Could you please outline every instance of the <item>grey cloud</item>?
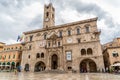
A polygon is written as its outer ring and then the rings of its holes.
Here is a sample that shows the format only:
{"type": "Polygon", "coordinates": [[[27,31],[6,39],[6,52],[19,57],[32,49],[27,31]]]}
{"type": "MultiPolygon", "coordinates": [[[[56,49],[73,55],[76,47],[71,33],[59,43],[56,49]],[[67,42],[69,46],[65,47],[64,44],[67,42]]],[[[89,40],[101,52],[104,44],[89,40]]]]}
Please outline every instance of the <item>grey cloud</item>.
{"type": "MultiPolygon", "coordinates": [[[[6,41],[6,43],[8,39],[11,38],[15,40],[18,34],[20,34],[22,32],[27,31],[33,29],[42,28],[43,23],[42,19],[43,21],[43,14],[40,14],[36,15],[36,17],[30,20],[24,19],[22,15],[19,15],[19,14],[23,8],[24,9],[27,5],[28,6],[36,2],[41,3],[42,3],[42,6],[44,6],[45,1],[41,0],[0,0],[0,15],[3,14],[5,14],[10,16],[16,21],[14,22],[13,23],[8,21],[9,20],[4,21],[6,20],[0,20],[0,29],[2,26],[3,30],[1,28],[0,31],[0,37],[3,37],[1,38],[0,39],[0,41],[6,41]]],[[[105,25],[105,27],[111,28],[111,29],[115,27],[117,29],[120,25],[115,23],[113,20],[113,19],[109,13],[105,11],[100,7],[98,5],[94,4],[83,3],[82,1],[78,0],[66,0],[68,1],[62,0],[52,0],[53,2],[54,7],[55,5],[56,11],[56,24],[59,24],[66,23],[62,17],[61,18],[60,12],[61,12],[66,8],[70,8],[72,11],[73,9],[75,10],[82,15],[83,14],[92,14],[96,16],[98,16],[99,20],[99,21],[104,20],[105,20],[106,27],[105,25]]],[[[120,29],[119,31],[118,29],[116,34],[113,33],[115,32],[110,32],[112,33],[108,34],[113,36],[110,36],[108,41],[108,37],[107,39],[106,37],[108,36],[106,32],[107,31],[103,29],[102,32],[101,37],[102,43],[108,42],[109,40],[113,39],[115,34],[116,35],[119,36],[120,29]]]]}
{"type": "Polygon", "coordinates": [[[0,32],[0,42],[4,42],[8,43],[8,39],[9,40],[11,39],[16,40],[18,35],[27,30],[30,30],[34,28],[31,28],[31,29],[26,25],[29,24],[25,22],[29,20],[25,19],[24,18],[23,16],[19,14],[23,8],[32,4],[37,1],[39,0],[34,1],[36,0],[0,0],[0,29],[1,27],[0,32]],[[12,22],[9,20],[10,18],[14,20],[16,20],[12,22]]]}
{"type": "Polygon", "coordinates": [[[42,21],[43,23],[43,17],[41,15],[37,15],[34,19],[32,19],[30,23],[27,25],[30,27],[35,27],[42,28],[43,24],[42,21]]]}
{"type": "Polygon", "coordinates": [[[110,34],[106,33],[107,30],[101,29],[103,30],[101,35],[101,39],[102,41],[100,42],[105,43],[113,39],[115,35],[120,35],[120,30],[117,30],[119,31],[115,33],[114,31],[112,31],[112,27],[113,28],[116,28],[117,29],[120,25],[115,23],[113,20],[113,19],[109,13],[105,11],[99,6],[95,4],[91,3],[83,3],[83,2],[79,0],[73,1],[75,0],[69,0],[69,1],[65,3],[65,1],[63,0],[59,0],[57,4],[55,5],[57,5],[61,4],[59,8],[61,9],[61,10],[66,8],[67,7],[68,7],[73,10],[75,10],[82,15],[83,14],[88,14],[88,15],[92,14],[98,17],[98,21],[104,20],[105,22],[106,27],[105,25],[105,27],[111,28],[111,29],[112,32],[110,34]],[[109,37],[108,39],[108,35],[110,35],[109,37]]]}

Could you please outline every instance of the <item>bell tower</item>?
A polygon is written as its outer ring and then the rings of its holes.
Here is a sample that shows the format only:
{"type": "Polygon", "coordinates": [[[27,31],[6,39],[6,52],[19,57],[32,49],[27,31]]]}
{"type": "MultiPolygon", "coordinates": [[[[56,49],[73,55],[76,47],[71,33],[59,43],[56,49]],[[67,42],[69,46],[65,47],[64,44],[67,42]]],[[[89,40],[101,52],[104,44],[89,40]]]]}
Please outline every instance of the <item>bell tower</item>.
{"type": "Polygon", "coordinates": [[[43,28],[47,28],[51,27],[55,25],[55,10],[52,4],[52,3],[47,4],[49,5],[44,5],[44,15],[43,24],[43,28]]]}

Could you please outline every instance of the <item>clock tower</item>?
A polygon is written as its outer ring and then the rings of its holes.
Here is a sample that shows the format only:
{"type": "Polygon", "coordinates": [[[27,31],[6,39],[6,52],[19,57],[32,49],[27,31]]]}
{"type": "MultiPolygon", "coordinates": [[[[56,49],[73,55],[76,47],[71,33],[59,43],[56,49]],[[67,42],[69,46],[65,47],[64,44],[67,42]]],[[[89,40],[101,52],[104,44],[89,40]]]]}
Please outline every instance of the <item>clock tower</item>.
{"type": "Polygon", "coordinates": [[[43,28],[48,28],[54,26],[55,22],[55,10],[52,4],[53,3],[49,3],[49,4],[44,6],[44,15],[43,24],[43,28]]]}

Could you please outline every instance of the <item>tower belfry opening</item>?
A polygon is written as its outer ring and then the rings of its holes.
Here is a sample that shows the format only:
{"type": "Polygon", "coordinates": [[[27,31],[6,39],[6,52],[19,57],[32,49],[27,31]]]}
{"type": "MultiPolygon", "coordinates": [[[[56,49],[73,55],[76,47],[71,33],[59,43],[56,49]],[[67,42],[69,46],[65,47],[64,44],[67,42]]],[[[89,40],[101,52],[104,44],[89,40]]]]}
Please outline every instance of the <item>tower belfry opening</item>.
{"type": "Polygon", "coordinates": [[[53,3],[49,3],[47,6],[45,3],[44,8],[44,15],[43,24],[43,28],[47,28],[51,27],[55,25],[55,10],[52,4],[53,3]]]}

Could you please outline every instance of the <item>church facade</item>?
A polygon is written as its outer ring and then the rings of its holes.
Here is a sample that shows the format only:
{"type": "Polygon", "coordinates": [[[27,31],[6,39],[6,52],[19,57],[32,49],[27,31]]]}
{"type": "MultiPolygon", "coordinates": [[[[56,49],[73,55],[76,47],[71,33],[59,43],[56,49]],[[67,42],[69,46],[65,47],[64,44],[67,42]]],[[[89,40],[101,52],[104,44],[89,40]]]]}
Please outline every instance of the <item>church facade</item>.
{"type": "Polygon", "coordinates": [[[56,70],[67,71],[86,72],[94,72],[101,71],[104,69],[104,65],[103,60],[102,50],[99,37],[100,36],[100,32],[97,28],[97,18],[93,18],[85,20],[75,22],[59,25],[55,25],[55,9],[51,3],[49,5],[45,5],[44,7],[44,11],[43,28],[26,32],[24,32],[25,36],[25,41],[23,44],[24,49],[22,55],[21,65],[24,70],[33,72],[44,71],[56,70]]]}

